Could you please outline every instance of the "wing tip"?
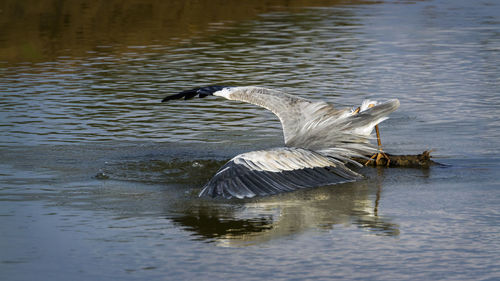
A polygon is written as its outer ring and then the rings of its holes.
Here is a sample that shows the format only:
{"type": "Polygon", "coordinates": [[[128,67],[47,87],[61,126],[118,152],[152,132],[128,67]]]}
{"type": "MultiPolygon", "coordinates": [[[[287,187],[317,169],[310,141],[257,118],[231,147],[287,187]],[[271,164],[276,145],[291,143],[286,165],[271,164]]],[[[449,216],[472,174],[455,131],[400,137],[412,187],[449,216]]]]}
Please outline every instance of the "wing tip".
{"type": "Polygon", "coordinates": [[[170,100],[179,99],[184,98],[184,100],[188,100],[194,98],[197,94],[199,98],[203,98],[207,96],[212,95],[216,92],[221,90],[225,88],[231,88],[228,86],[215,85],[211,85],[209,86],[199,87],[187,90],[185,90],[176,94],[170,95],[163,98],[161,102],[166,102],[170,100]]]}

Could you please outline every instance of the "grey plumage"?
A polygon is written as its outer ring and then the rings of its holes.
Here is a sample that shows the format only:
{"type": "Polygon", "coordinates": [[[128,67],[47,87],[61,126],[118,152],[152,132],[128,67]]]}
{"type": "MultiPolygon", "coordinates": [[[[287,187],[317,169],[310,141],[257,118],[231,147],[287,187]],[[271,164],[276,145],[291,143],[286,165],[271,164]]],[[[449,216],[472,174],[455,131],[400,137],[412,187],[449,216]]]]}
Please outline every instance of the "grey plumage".
{"type": "Polygon", "coordinates": [[[362,177],[344,165],[348,162],[356,163],[351,158],[370,154],[378,150],[369,143],[369,136],[374,126],[386,119],[387,115],[399,108],[399,101],[395,99],[382,103],[368,101],[364,102],[359,113],[355,113],[352,109],[337,109],[325,102],[315,102],[274,90],[256,87],[230,87],[212,86],[188,90],[172,96],[166,97],[164,101],[172,99],[193,97],[197,94],[201,97],[212,95],[250,103],[263,107],[273,112],[280,120],[283,128],[285,147],[246,153],[236,156],[223,166],[201,191],[200,196],[222,197],[227,198],[235,197],[240,198],[269,195],[309,187],[334,184],[358,179],[362,177]],[[374,106],[369,108],[371,102],[374,106]]]}
{"type": "Polygon", "coordinates": [[[347,168],[344,164],[333,158],[327,157],[316,152],[299,148],[276,148],[240,154],[226,163],[205,186],[199,196],[209,196],[214,197],[221,196],[227,198],[235,197],[239,198],[269,195],[315,186],[321,186],[351,181],[361,178],[360,175],[347,168]]]}

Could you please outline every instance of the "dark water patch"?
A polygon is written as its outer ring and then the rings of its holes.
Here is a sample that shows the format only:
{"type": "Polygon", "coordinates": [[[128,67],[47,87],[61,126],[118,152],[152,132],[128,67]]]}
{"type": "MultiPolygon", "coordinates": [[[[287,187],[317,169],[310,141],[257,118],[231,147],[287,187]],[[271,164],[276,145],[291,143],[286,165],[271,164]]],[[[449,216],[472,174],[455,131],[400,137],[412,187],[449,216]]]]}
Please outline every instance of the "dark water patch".
{"type": "MultiPolygon", "coordinates": [[[[166,45],[173,45],[199,38],[203,38],[207,34],[215,34],[228,28],[235,22],[254,19],[260,14],[269,12],[314,6],[344,4],[348,1],[329,0],[313,1],[284,1],[280,0],[264,1],[245,1],[238,3],[219,1],[170,1],[166,2],[146,1],[101,1],[90,3],[86,1],[35,1],[3,1],[0,12],[3,16],[0,22],[0,42],[2,42],[0,61],[9,63],[28,62],[52,62],[56,60],[65,60],[76,57],[94,57],[98,59],[105,59],[117,53],[133,55],[148,49],[149,54],[156,55],[166,45]]],[[[349,4],[368,4],[372,1],[349,1],[349,4]]]]}
{"type": "Polygon", "coordinates": [[[153,160],[139,161],[135,160],[110,162],[106,162],[105,165],[96,176],[96,178],[119,180],[160,183],[166,184],[173,183],[200,185],[208,180],[210,176],[214,174],[226,161],[206,160],[201,160],[183,161],[175,159],[167,162],[160,160],[153,160]]]}

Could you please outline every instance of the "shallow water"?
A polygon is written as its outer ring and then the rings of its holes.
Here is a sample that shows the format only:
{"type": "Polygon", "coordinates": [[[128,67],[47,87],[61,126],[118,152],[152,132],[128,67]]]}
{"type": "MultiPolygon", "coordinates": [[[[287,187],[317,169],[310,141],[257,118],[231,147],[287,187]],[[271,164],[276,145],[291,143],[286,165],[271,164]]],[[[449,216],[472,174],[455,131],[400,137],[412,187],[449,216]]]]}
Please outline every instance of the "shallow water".
{"type": "Polygon", "coordinates": [[[226,278],[265,279],[492,280],[500,278],[499,148],[500,144],[500,4],[494,1],[447,1],[356,2],[347,6],[336,1],[261,1],[234,7],[200,1],[181,8],[147,1],[90,6],[83,1],[57,6],[6,1],[0,12],[6,16],[0,23],[0,217],[0,280],[56,280],[217,279],[226,278]],[[359,182],[307,190],[251,200],[209,200],[196,197],[201,187],[225,161],[238,153],[282,145],[282,132],[276,116],[255,106],[212,98],[160,103],[162,97],[187,88],[207,84],[258,85],[279,89],[311,99],[326,100],[340,106],[358,105],[363,99],[400,99],[402,107],[381,125],[383,148],[392,153],[419,153],[432,147],[436,161],[446,164],[425,169],[360,169],[367,178],[359,182]]]}

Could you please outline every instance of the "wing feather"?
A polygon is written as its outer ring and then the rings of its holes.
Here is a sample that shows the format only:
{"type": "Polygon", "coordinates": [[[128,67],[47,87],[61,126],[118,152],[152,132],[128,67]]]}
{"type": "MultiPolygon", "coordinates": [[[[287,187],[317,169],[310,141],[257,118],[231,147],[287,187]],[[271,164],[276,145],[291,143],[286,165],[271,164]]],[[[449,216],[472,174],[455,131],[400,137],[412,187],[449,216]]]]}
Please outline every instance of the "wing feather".
{"type": "Polygon", "coordinates": [[[255,151],[238,155],[225,164],[205,186],[199,196],[231,198],[248,198],[275,194],[304,188],[342,183],[358,179],[362,177],[348,168],[342,163],[313,151],[300,148],[277,148],[267,150],[255,151]]]}
{"type": "Polygon", "coordinates": [[[242,87],[208,86],[184,91],[175,95],[165,97],[163,101],[182,98],[188,99],[197,95],[201,98],[210,95],[220,96],[230,100],[243,101],[263,107],[273,112],[280,120],[283,130],[285,145],[289,147],[299,147],[314,150],[327,152],[334,156],[340,149],[344,150],[341,156],[348,158],[363,156],[376,152],[376,148],[369,143],[369,136],[375,125],[385,120],[387,115],[399,108],[399,101],[395,99],[382,103],[378,103],[371,101],[365,101],[360,112],[355,114],[350,108],[335,109],[332,105],[325,102],[317,102],[271,89],[250,86],[242,87]],[[368,104],[375,104],[371,109],[368,104]]]}

